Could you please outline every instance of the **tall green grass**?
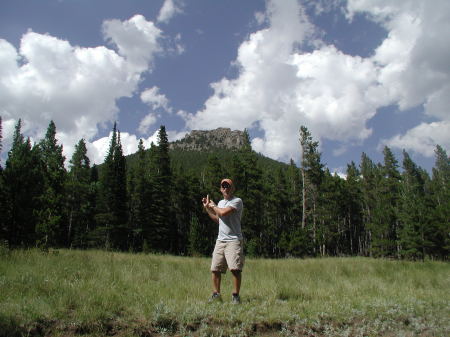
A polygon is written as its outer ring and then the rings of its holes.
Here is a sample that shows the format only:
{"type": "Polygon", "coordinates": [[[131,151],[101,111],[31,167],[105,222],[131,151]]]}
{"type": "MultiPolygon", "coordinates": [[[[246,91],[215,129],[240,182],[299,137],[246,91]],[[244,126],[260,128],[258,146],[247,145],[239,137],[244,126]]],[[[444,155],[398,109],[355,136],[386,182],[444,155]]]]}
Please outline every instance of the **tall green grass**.
{"type": "Polygon", "coordinates": [[[442,262],[407,262],[358,258],[290,259],[279,260],[247,259],[243,277],[241,305],[231,305],[231,278],[229,273],[223,277],[222,288],[223,303],[207,303],[211,290],[209,269],[210,259],[106,252],[61,250],[45,253],[35,250],[3,252],[0,258],[0,336],[42,335],[61,336],[99,336],[110,335],[123,336],[178,335],[182,336],[265,335],[362,336],[393,335],[450,336],[450,264],[442,262]]]}

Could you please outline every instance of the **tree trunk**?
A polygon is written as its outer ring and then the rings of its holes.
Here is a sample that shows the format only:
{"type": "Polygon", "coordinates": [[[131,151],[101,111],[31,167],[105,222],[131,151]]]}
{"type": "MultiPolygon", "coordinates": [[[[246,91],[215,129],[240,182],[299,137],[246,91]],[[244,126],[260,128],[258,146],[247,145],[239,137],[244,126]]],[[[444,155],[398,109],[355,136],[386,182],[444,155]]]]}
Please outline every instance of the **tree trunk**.
{"type": "Polygon", "coordinates": [[[302,229],[306,228],[305,227],[306,217],[306,184],[305,182],[306,178],[305,171],[302,167],[301,171],[302,175],[302,229]]]}
{"type": "Polygon", "coordinates": [[[314,197],[313,204],[313,241],[314,253],[316,253],[317,249],[316,231],[316,202],[314,197]]]}
{"type": "Polygon", "coordinates": [[[67,243],[70,248],[71,246],[71,232],[72,228],[73,214],[73,206],[70,211],[69,222],[68,226],[68,230],[67,243]]]}

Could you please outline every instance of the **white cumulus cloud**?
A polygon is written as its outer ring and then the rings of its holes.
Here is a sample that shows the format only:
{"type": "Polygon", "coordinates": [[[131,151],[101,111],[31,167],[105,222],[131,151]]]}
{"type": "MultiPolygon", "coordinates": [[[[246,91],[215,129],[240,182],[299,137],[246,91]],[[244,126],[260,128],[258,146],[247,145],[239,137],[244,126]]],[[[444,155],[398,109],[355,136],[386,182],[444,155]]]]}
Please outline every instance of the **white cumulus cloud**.
{"type": "MultiPolygon", "coordinates": [[[[87,144],[88,155],[92,163],[98,164],[103,162],[108,152],[112,135],[111,131],[108,136],[100,138],[92,142],[87,144]]],[[[135,153],[138,149],[139,139],[135,135],[125,132],[120,132],[120,140],[122,147],[123,154],[127,155],[135,153]]],[[[157,145],[157,136],[158,130],[153,135],[143,140],[143,144],[145,148],[149,148],[152,142],[157,145]]]]}
{"type": "Polygon", "coordinates": [[[141,101],[149,106],[151,110],[141,121],[138,130],[141,133],[146,134],[151,126],[157,122],[160,117],[159,111],[163,111],[165,112],[172,113],[172,109],[169,101],[165,95],[160,93],[160,89],[155,86],[154,87],[146,89],[140,94],[141,101]]]}
{"type": "Polygon", "coordinates": [[[141,134],[145,134],[149,132],[150,127],[156,123],[158,119],[158,116],[153,113],[149,113],[142,119],[139,125],[138,130],[141,134]]]}
{"type": "MultiPolygon", "coordinates": [[[[100,138],[90,143],[87,143],[88,155],[92,163],[98,164],[103,162],[108,152],[112,135],[111,131],[108,136],[100,138]]],[[[139,138],[135,135],[127,132],[120,132],[120,139],[122,147],[123,153],[126,156],[135,153],[138,149],[139,138]]],[[[141,138],[143,141],[144,148],[149,149],[152,143],[155,145],[158,145],[158,138],[159,128],[153,134],[146,138],[141,138]]],[[[168,131],[166,130],[169,142],[172,142],[181,139],[186,136],[186,132],[168,131]]]]}
{"type": "Polygon", "coordinates": [[[169,22],[172,17],[183,12],[182,11],[181,3],[178,2],[173,0],[165,0],[162,7],[161,7],[157,20],[158,22],[167,23],[169,22]]]}
{"type": "Polygon", "coordinates": [[[126,57],[129,65],[135,67],[135,71],[142,71],[149,70],[149,66],[154,58],[155,54],[162,51],[161,46],[159,41],[162,37],[162,31],[154,25],[154,23],[146,20],[144,16],[140,15],[136,15],[126,21],[121,21],[116,19],[108,20],[103,23],[103,31],[107,40],[117,46],[120,55],[126,57]]]}
{"type": "MultiPolygon", "coordinates": [[[[64,145],[64,153],[69,160],[75,144],[83,137],[86,141],[91,152],[104,148],[102,141],[90,144],[98,135],[100,129],[117,119],[119,110],[116,103],[119,98],[133,96],[137,90],[143,73],[151,71],[153,57],[163,49],[159,43],[161,31],[139,14],[125,21],[113,20],[105,21],[103,26],[104,36],[117,50],[103,46],[91,48],[70,45],[69,41],[63,40],[48,34],[41,34],[30,31],[23,35],[18,50],[8,41],[0,38],[0,113],[2,117],[4,130],[4,151],[10,143],[14,126],[20,117],[23,121],[22,133],[38,140],[44,136],[50,120],[54,121],[58,131],[57,136],[59,143],[64,145]]],[[[101,155],[93,154],[94,157],[103,159],[105,154],[101,155]]]]}
{"type": "Polygon", "coordinates": [[[141,101],[145,103],[150,106],[153,110],[162,109],[167,112],[172,112],[169,101],[165,95],[160,93],[160,91],[158,87],[154,86],[154,87],[146,89],[141,93],[141,101]]]}
{"type": "Polygon", "coordinates": [[[214,94],[206,101],[204,109],[186,118],[190,128],[211,128],[221,126],[243,129],[257,126],[264,132],[264,136],[254,139],[252,145],[255,150],[277,159],[297,158],[299,154],[298,133],[300,125],[307,125],[316,137],[327,137],[331,139],[360,141],[368,137],[372,131],[364,125],[376,112],[375,97],[378,93],[376,68],[371,61],[343,54],[333,46],[325,46],[308,53],[301,53],[299,49],[305,43],[305,39],[313,37],[313,28],[298,3],[293,1],[270,1],[265,15],[269,22],[269,26],[252,34],[239,47],[236,63],[240,71],[238,78],[232,80],[225,78],[213,84],[214,94]]]}
{"type": "Polygon", "coordinates": [[[348,7],[350,17],[356,13],[368,14],[370,18],[384,26],[389,32],[388,36],[376,50],[372,59],[379,68],[378,80],[392,102],[397,104],[401,110],[407,110],[414,107],[423,105],[425,114],[438,121],[431,123],[423,123],[413,128],[402,135],[397,135],[388,140],[383,140],[382,144],[386,144],[401,149],[408,149],[426,156],[431,156],[437,143],[449,149],[450,139],[450,133],[448,127],[450,120],[450,46],[450,2],[445,0],[427,1],[414,0],[402,1],[392,1],[384,0],[375,2],[367,0],[349,0],[348,7]]]}
{"type": "MultiPolygon", "coordinates": [[[[206,101],[203,109],[193,114],[183,114],[190,129],[208,129],[222,126],[240,129],[258,127],[264,136],[253,139],[253,149],[277,159],[299,158],[298,132],[300,125],[307,125],[316,139],[338,140],[341,147],[333,152],[337,155],[342,154],[348,146],[361,143],[374,132],[366,124],[382,106],[395,105],[404,110],[423,105],[427,115],[442,121],[449,121],[450,91],[450,40],[447,33],[450,29],[450,2],[443,0],[427,2],[417,0],[391,1],[349,0],[347,4],[334,1],[332,7],[346,6],[349,21],[356,14],[362,14],[387,29],[387,36],[373,52],[372,56],[365,58],[346,54],[335,47],[314,39],[319,35],[308,19],[299,3],[295,1],[272,0],[267,3],[267,13],[257,13],[256,19],[259,23],[268,22],[265,27],[253,33],[239,46],[237,59],[233,63],[238,67],[239,73],[235,79],[223,78],[212,84],[213,94],[206,101]]],[[[430,138],[447,145],[449,135],[443,138],[430,138]]],[[[416,147],[417,151],[427,155],[427,150],[416,147]]],[[[422,128],[423,132],[431,132],[434,127],[422,128]]],[[[396,137],[407,143],[409,137],[396,137]]],[[[319,12],[327,9],[323,5],[319,12]]],[[[445,129],[445,123],[438,124],[445,129]]],[[[401,144],[397,141],[389,144],[401,144]]]]}
{"type": "Polygon", "coordinates": [[[389,139],[382,140],[379,147],[380,151],[384,145],[394,148],[404,149],[409,152],[409,151],[419,153],[427,157],[433,157],[436,144],[440,144],[443,148],[450,149],[450,121],[444,121],[440,122],[423,123],[409,130],[403,135],[397,135],[389,139]]]}

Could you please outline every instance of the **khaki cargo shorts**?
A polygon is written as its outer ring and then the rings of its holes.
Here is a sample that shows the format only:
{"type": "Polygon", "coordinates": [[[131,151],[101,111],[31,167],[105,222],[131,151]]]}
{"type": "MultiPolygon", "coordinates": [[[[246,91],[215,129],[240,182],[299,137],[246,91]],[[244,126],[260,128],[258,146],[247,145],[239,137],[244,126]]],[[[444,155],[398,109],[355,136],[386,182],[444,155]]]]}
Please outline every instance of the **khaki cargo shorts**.
{"type": "Polygon", "coordinates": [[[244,260],[243,241],[221,241],[217,240],[213,253],[211,267],[211,271],[220,271],[221,273],[225,273],[227,269],[232,270],[242,270],[244,265],[244,260]]]}

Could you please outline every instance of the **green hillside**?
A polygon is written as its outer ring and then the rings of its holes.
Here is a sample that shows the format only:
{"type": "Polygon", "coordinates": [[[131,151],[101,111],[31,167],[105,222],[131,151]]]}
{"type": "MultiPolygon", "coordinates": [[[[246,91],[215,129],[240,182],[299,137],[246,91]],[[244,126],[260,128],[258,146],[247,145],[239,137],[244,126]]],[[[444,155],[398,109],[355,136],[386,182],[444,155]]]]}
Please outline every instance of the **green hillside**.
{"type": "MultiPolygon", "coordinates": [[[[189,151],[176,149],[170,151],[170,155],[172,162],[172,166],[175,168],[180,168],[192,172],[200,172],[207,166],[208,157],[212,156],[216,156],[227,171],[231,170],[231,165],[234,158],[237,154],[237,150],[217,149],[212,149],[209,151],[189,151]]],[[[275,170],[281,168],[286,168],[287,164],[266,157],[261,154],[257,154],[258,162],[258,166],[265,170],[275,170]]]]}
{"type": "MultiPolygon", "coordinates": [[[[359,165],[353,162],[347,165],[347,179],[331,174],[322,161],[318,143],[304,125],[300,129],[299,145],[303,154],[301,170],[292,163],[288,165],[265,157],[252,151],[248,132],[225,128],[193,131],[186,137],[174,143],[169,142],[164,125],[158,131],[158,145],[145,149],[142,139],[135,154],[125,157],[120,140],[120,134],[114,126],[108,153],[99,169],[90,166],[86,145],[82,139],[77,145],[68,170],[64,165],[65,159],[55,137],[55,125],[50,123],[46,138],[33,147],[21,137],[9,153],[7,165],[0,175],[0,223],[0,238],[8,247],[75,248],[91,248],[201,256],[210,254],[218,231],[200,203],[207,194],[216,202],[222,197],[218,184],[223,177],[232,178],[237,188],[236,194],[245,204],[241,221],[247,256],[260,257],[366,256],[416,260],[437,259],[448,260],[450,243],[448,235],[450,191],[450,161],[444,149],[436,145],[436,164],[432,176],[416,165],[405,151],[401,164],[388,147],[383,150],[383,162],[376,163],[363,153],[359,165]]],[[[15,133],[21,134],[19,124],[15,133]]]]}
{"type": "MultiPolygon", "coordinates": [[[[188,150],[176,148],[169,151],[172,168],[181,170],[187,173],[192,173],[193,175],[200,174],[203,169],[207,166],[207,161],[210,156],[216,156],[225,170],[225,172],[231,171],[231,167],[233,160],[239,151],[236,149],[230,149],[214,147],[209,148],[201,151],[193,150],[188,150]]],[[[287,164],[267,157],[261,154],[256,154],[257,160],[257,165],[264,171],[268,170],[273,171],[280,169],[284,169],[288,167],[287,164]]],[[[137,159],[137,153],[135,153],[127,156],[126,155],[127,165],[130,169],[135,166],[137,159]]],[[[146,151],[150,151],[148,148],[146,151]]]]}

